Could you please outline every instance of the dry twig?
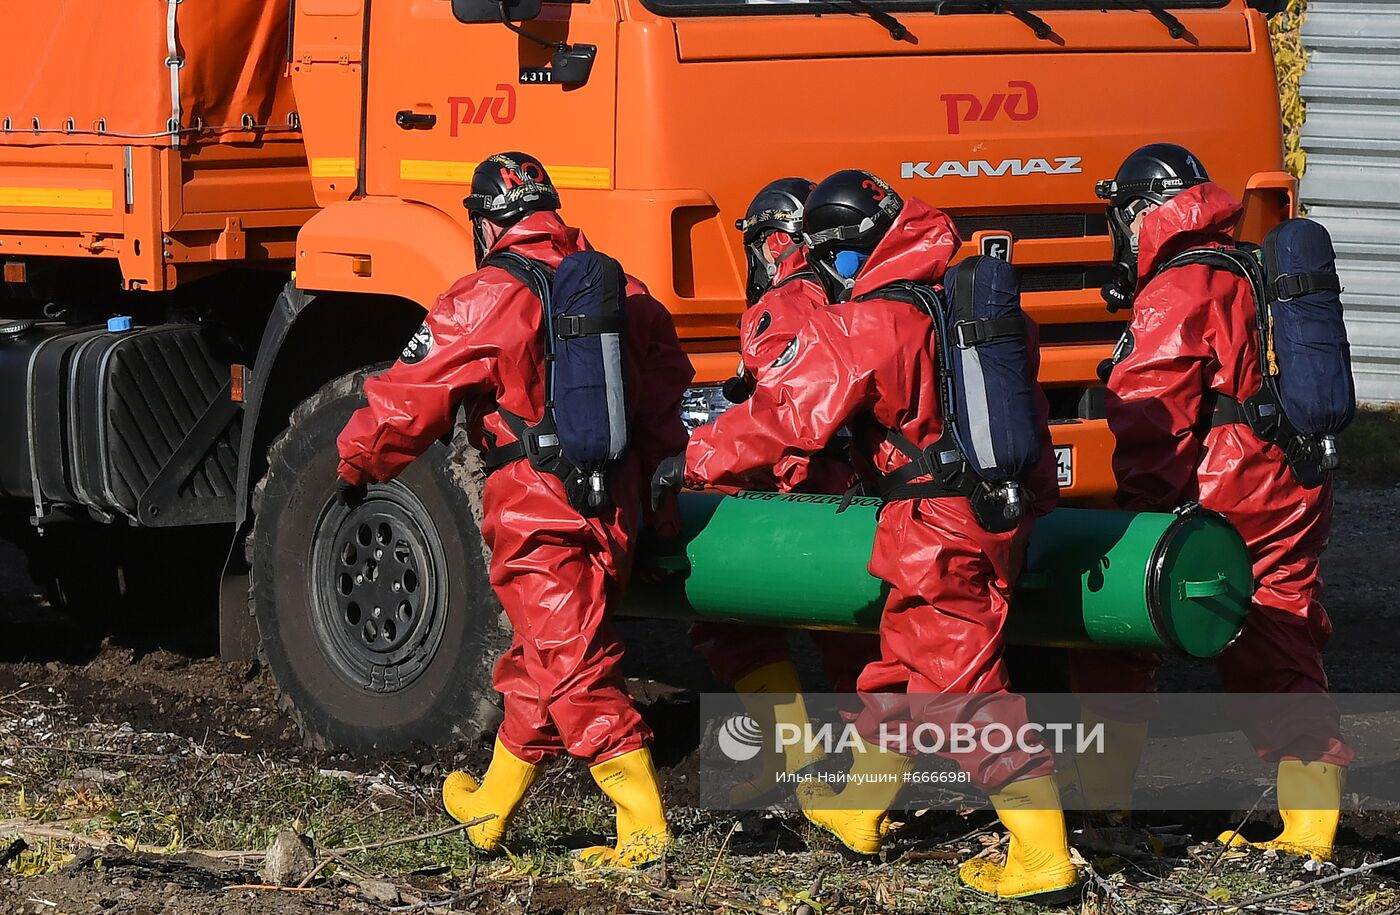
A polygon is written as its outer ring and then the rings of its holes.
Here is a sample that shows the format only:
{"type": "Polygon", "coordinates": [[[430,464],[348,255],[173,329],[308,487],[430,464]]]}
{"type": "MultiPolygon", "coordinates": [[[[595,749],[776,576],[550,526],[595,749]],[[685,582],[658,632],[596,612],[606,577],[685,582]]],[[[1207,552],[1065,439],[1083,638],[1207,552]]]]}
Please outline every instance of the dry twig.
{"type": "Polygon", "coordinates": [[[157,761],[170,759],[179,755],[174,753],[161,754],[139,753],[95,748],[51,746],[27,744],[16,745],[15,749],[23,750],[80,755],[88,755],[117,758],[157,761]]]}
{"type": "Polygon", "coordinates": [[[320,861],[302,880],[297,883],[296,888],[300,889],[309,887],[314,878],[320,874],[334,859],[328,855],[320,861]]]}
{"type": "Polygon", "coordinates": [[[328,854],[337,855],[344,855],[368,851],[437,838],[457,833],[495,818],[494,813],[465,823],[459,823],[439,830],[386,840],[379,842],[353,847],[332,849],[328,854]]]}
{"type": "Polygon", "coordinates": [[[1384,860],[1346,870],[1331,876],[1306,883],[1301,886],[1258,897],[1245,901],[1232,903],[1224,902],[1188,910],[1179,915],[1196,915],[1207,912],[1223,910],[1241,910],[1258,907],[1264,903],[1302,893],[1312,889],[1357,875],[1400,863],[1400,856],[1396,856],[1384,860]]]}
{"type": "MultiPolygon", "coordinates": [[[[1196,885],[1197,891],[1209,879],[1211,878],[1227,852],[1231,850],[1234,846],[1222,844],[1221,848],[1210,865],[1205,869],[1196,885]]],[[[1239,835],[1239,833],[1250,820],[1261,802],[1275,790],[1272,786],[1263,791],[1241,821],[1233,831],[1234,835],[1239,835]]]]}
{"type": "Polygon", "coordinates": [[[1120,911],[1129,915],[1134,915],[1134,911],[1113,885],[1099,875],[1091,866],[1087,870],[1092,885],[1099,889],[1109,901],[1112,907],[1111,911],[1120,911]]]}
{"type": "Polygon", "coordinates": [[[703,905],[715,872],[720,861],[724,855],[732,836],[737,830],[739,826],[739,821],[735,820],[725,837],[707,875],[705,882],[700,891],[697,902],[703,905]]]}
{"type": "MultiPolygon", "coordinates": [[[[643,884],[634,884],[637,888],[651,895],[670,900],[698,906],[702,905],[695,896],[675,890],[667,890],[643,884]]],[[[720,906],[756,915],[772,915],[759,907],[740,902],[723,896],[716,899],[714,903],[720,906]]]]}

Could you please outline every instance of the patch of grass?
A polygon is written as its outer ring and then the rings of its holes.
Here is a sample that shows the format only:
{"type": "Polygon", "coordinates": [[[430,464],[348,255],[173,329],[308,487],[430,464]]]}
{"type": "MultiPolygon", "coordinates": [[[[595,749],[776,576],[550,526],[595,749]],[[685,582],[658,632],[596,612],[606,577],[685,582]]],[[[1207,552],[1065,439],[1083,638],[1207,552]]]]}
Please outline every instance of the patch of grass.
{"type": "Polygon", "coordinates": [[[613,807],[598,790],[590,785],[577,794],[551,790],[549,785],[540,785],[532,792],[528,802],[511,826],[511,835],[517,848],[541,849],[557,844],[560,836],[573,835],[609,835],[615,831],[613,807]]]}
{"type": "Polygon", "coordinates": [[[1400,407],[1385,408],[1363,408],[1358,411],[1355,421],[1338,439],[1342,458],[1341,474],[1344,479],[1378,485],[1400,485],[1400,407]]]}
{"type": "MultiPolygon", "coordinates": [[[[677,838],[663,866],[639,873],[575,870],[569,847],[613,832],[613,809],[577,763],[561,763],[546,771],[512,827],[508,855],[480,856],[461,833],[346,855],[353,868],[445,896],[476,886],[486,915],[523,915],[534,912],[580,915],[593,911],[702,912],[724,915],[924,915],[1029,915],[1042,910],[1025,903],[1002,903],[979,896],[959,884],[956,861],[986,845],[965,819],[935,828],[906,823],[891,845],[896,851],[887,863],[851,864],[798,816],[746,816],[736,831],[734,816],[680,805],[669,811],[677,838]],[[944,857],[912,855],[932,833],[944,857]]],[[[264,850],[282,828],[308,833],[324,849],[354,847],[439,831],[450,822],[439,806],[440,771],[387,767],[377,776],[320,773],[316,755],[207,754],[190,745],[153,754],[155,735],[135,735],[106,750],[70,746],[38,748],[0,737],[0,817],[45,818],[55,826],[133,847],[138,842],[155,850],[264,850]]],[[[1210,903],[1237,904],[1297,883],[1300,893],[1283,900],[1283,910],[1371,915],[1400,901],[1393,884],[1380,874],[1314,889],[1302,885],[1313,876],[1297,862],[1237,851],[1220,858],[1211,846],[1188,857],[1103,866],[1083,908],[1052,910],[1107,914],[1119,897],[1134,911],[1167,913],[1210,903]]],[[[33,876],[54,871],[69,860],[75,844],[61,839],[39,841],[9,865],[11,874],[33,876]]],[[[338,864],[321,872],[333,884],[351,872],[338,864]]]]}

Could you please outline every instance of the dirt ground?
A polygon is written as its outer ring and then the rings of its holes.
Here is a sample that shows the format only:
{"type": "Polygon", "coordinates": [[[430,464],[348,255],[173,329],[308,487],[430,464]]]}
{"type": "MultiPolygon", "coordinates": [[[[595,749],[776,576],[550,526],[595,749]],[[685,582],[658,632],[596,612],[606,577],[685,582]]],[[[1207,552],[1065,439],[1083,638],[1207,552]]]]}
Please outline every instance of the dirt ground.
{"type": "MultiPolygon", "coordinates": [[[[484,747],[427,748],[376,760],[308,750],[277,705],[271,678],[256,664],[217,661],[202,622],[120,625],[67,619],[35,596],[14,548],[0,542],[0,860],[0,913],[202,915],[210,911],[248,913],[485,911],[505,915],[595,915],[697,911],[824,913],[1009,911],[957,888],[954,864],[996,844],[995,831],[985,812],[910,815],[896,832],[886,861],[852,864],[792,817],[759,813],[735,816],[694,809],[699,692],[715,688],[678,625],[627,621],[629,675],[658,736],[656,750],[680,842],[668,865],[638,874],[574,873],[568,851],[608,833],[610,816],[582,769],[565,763],[550,769],[515,830],[521,837],[510,856],[480,859],[458,835],[429,836],[379,848],[364,848],[450,828],[435,799],[442,775],[453,767],[481,768],[484,747]],[[259,889],[261,853],[282,828],[307,833],[337,856],[303,892],[259,889]]],[[[1394,817],[1347,815],[1337,864],[1320,866],[1283,855],[1221,851],[1209,841],[1226,824],[1221,814],[1142,815],[1152,847],[1129,847],[1136,837],[1106,833],[1074,839],[1101,876],[1087,889],[1083,911],[1176,913],[1226,910],[1266,894],[1288,893],[1259,910],[1364,913],[1398,910],[1400,871],[1392,865],[1336,880],[1344,870],[1400,855],[1394,817]]],[[[1327,657],[1337,691],[1394,692],[1400,644],[1400,585],[1394,544],[1400,543],[1400,488],[1343,483],[1339,489],[1338,528],[1324,567],[1336,635],[1327,657]]],[[[1211,688],[1215,678],[1210,665],[1172,662],[1162,685],[1175,691],[1211,688]]],[[[792,640],[810,667],[804,639],[792,640]]]]}

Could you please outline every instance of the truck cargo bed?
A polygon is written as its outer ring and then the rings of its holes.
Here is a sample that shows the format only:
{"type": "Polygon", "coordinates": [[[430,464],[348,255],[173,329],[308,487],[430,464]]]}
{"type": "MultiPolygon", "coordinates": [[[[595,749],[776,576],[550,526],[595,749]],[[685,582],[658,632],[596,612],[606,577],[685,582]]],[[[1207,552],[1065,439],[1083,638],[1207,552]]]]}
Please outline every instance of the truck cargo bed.
{"type": "Polygon", "coordinates": [[[130,5],[30,4],[4,0],[0,5],[14,41],[0,66],[0,260],[51,257],[116,259],[126,289],[165,290],[222,262],[292,261],[295,232],[314,212],[314,199],[286,62],[288,0],[188,0],[130,5]]]}

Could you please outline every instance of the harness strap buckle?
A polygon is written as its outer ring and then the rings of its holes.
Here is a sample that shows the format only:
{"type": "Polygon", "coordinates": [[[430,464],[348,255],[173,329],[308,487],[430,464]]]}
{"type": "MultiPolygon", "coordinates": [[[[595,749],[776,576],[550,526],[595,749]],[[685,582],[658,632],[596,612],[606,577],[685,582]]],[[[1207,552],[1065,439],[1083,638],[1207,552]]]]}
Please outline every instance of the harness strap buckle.
{"type": "Polygon", "coordinates": [[[952,325],[956,345],[960,348],[965,349],[998,339],[1019,337],[1024,336],[1026,327],[1024,319],[1020,316],[959,321],[952,325]]]}
{"type": "Polygon", "coordinates": [[[1340,279],[1336,275],[1328,273],[1306,273],[1302,274],[1286,274],[1278,276],[1271,285],[1267,297],[1271,300],[1285,302],[1316,291],[1341,291],[1340,279]]]}
{"type": "Polygon", "coordinates": [[[602,317],[574,314],[565,314],[554,317],[553,329],[556,336],[561,339],[572,339],[584,336],[617,333],[623,333],[624,323],[621,317],[602,317]]]}

